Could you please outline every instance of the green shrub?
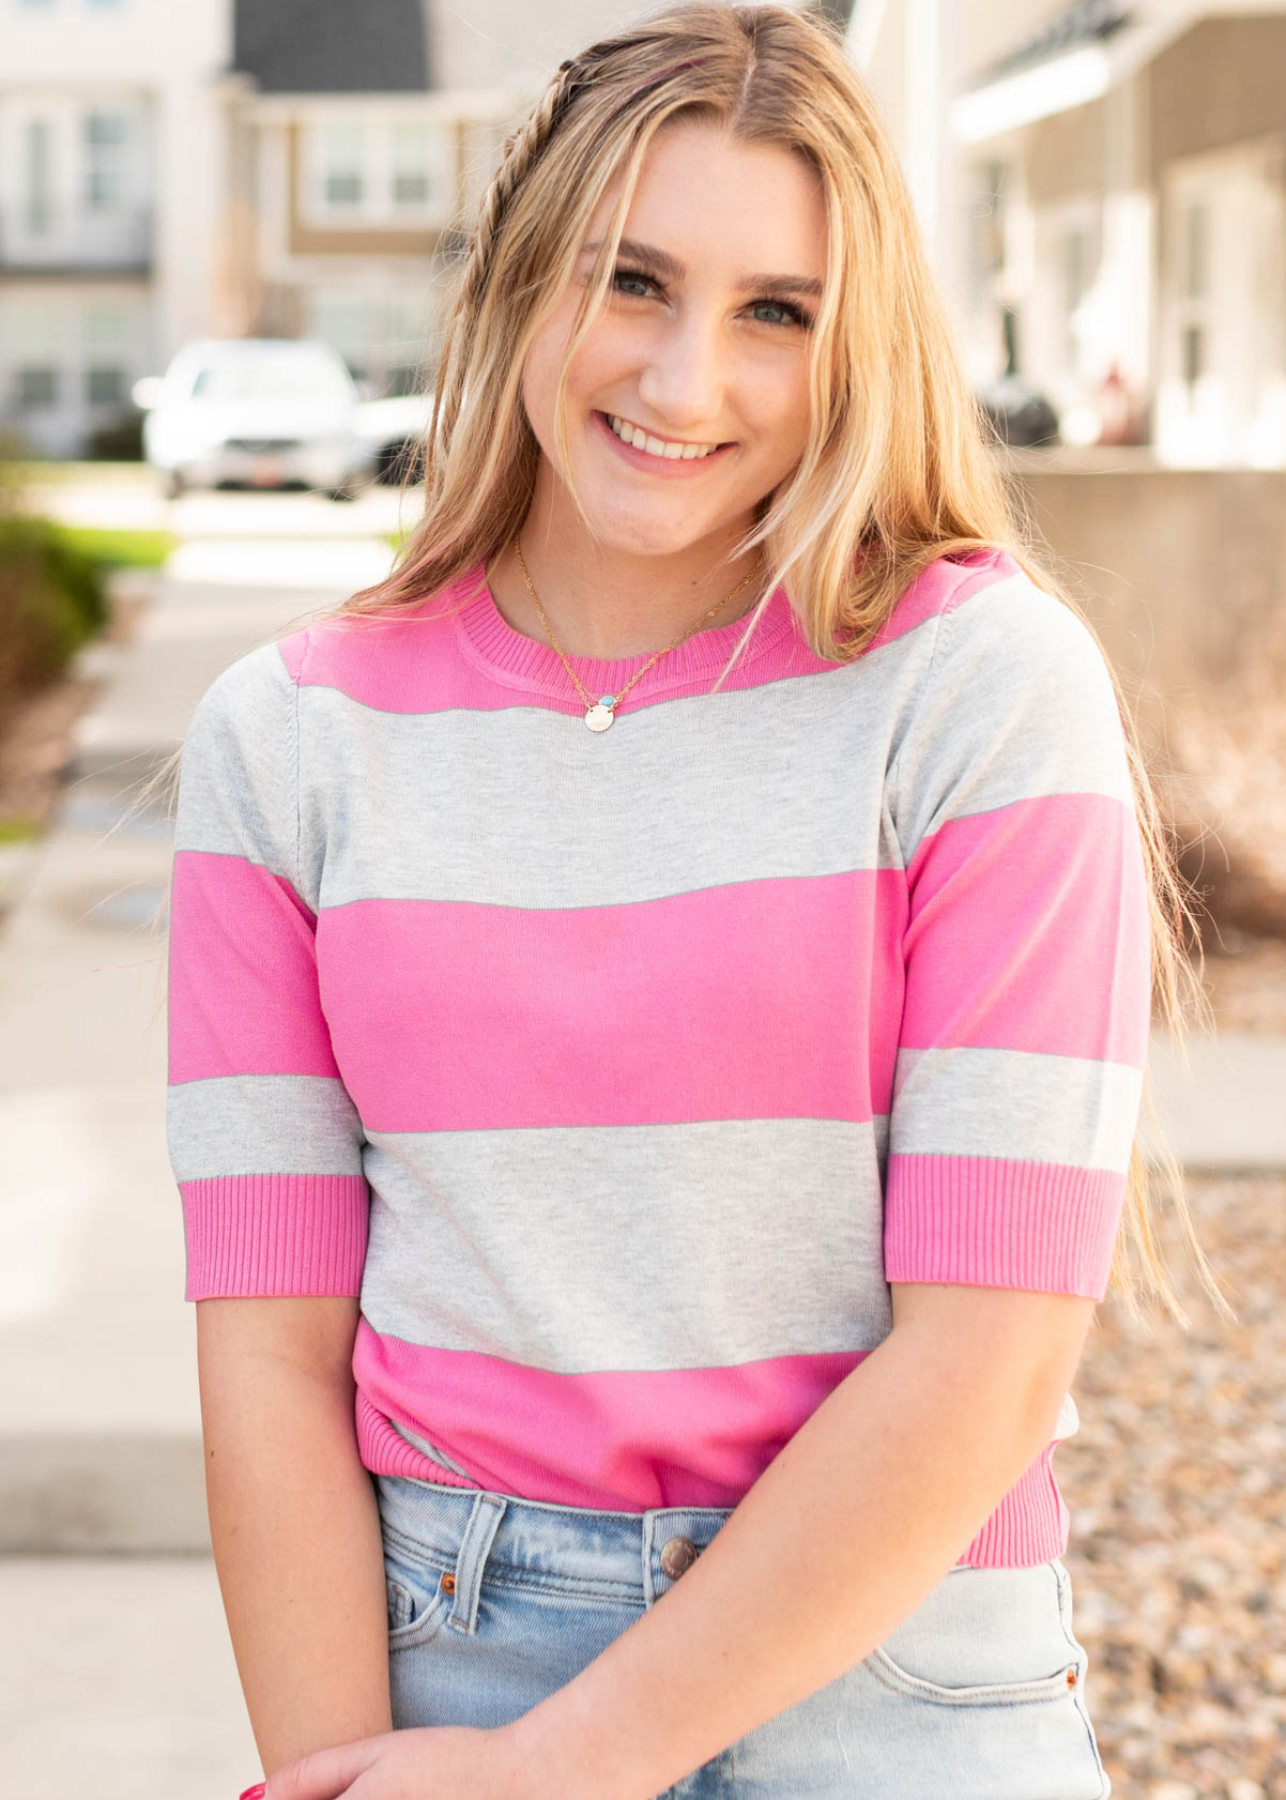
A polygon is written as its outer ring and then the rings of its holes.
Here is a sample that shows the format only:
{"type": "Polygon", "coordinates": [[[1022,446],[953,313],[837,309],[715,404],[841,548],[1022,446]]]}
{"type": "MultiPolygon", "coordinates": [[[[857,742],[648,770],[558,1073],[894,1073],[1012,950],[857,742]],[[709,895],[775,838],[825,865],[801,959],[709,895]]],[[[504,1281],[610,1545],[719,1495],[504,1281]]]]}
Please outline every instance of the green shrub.
{"type": "Polygon", "coordinates": [[[96,428],[89,436],[87,447],[88,460],[125,461],[143,461],[143,431],[144,413],[136,408],[96,428]]]}
{"type": "Polygon", "coordinates": [[[69,544],[54,522],[21,513],[0,511],[0,722],[18,700],[57,679],[79,647],[103,628],[110,616],[101,566],[69,544]]]}

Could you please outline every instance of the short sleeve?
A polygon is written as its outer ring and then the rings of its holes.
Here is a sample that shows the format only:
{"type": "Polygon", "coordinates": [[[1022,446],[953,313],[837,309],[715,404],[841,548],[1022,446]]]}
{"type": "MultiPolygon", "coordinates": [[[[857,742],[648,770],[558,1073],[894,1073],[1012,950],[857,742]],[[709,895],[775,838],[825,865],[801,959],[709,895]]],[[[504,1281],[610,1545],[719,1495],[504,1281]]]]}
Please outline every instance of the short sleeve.
{"type": "Polygon", "coordinates": [[[1123,730],[1111,676],[1091,632],[1075,613],[1020,572],[975,592],[939,619],[932,661],[891,777],[892,807],[906,870],[905,988],[889,1122],[884,1224],[885,1279],[1020,1288],[1104,1298],[1140,1103],[1150,1021],[1150,915],[1144,859],[1123,730]]]}
{"type": "Polygon", "coordinates": [[[300,890],[297,850],[297,689],[278,644],[269,642],[232,663],[202,695],[189,726],[180,766],[169,922],[167,1147],[183,1206],[189,1301],[220,1295],[359,1295],[368,1228],[369,1190],[363,1174],[361,1120],[338,1072],[319,995],[315,945],[316,914],[300,890]]]}

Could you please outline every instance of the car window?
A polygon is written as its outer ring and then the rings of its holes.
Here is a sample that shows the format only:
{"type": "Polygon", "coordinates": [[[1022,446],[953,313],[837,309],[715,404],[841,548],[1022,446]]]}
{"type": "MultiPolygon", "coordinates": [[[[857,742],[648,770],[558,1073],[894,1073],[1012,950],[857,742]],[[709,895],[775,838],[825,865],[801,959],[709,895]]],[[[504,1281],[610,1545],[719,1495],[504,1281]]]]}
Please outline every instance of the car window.
{"type": "Polygon", "coordinates": [[[351,389],[341,373],[328,363],[301,359],[230,362],[209,366],[197,372],[191,391],[193,397],[216,401],[233,401],[258,398],[303,399],[351,397],[351,389]]]}

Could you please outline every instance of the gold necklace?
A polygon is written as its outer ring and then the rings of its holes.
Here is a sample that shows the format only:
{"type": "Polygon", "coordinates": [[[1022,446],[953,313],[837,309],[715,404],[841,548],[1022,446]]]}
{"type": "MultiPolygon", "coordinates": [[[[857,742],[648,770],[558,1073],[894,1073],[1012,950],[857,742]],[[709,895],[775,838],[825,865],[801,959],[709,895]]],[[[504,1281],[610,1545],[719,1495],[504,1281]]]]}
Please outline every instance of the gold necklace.
{"type": "Polygon", "coordinates": [[[523,576],[551,644],[561,659],[586,706],[585,723],[591,731],[600,732],[607,730],[613,723],[616,707],[627,692],[658,659],[697,632],[705,622],[730,601],[753,578],[755,571],[748,573],[732,592],[708,611],[699,622],[672,643],[656,653],[629,679],[616,695],[602,695],[597,701],[588,693],[556,640],[533,586],[522,555],[520,544],[515,538],[515,549],[523,576]]]}

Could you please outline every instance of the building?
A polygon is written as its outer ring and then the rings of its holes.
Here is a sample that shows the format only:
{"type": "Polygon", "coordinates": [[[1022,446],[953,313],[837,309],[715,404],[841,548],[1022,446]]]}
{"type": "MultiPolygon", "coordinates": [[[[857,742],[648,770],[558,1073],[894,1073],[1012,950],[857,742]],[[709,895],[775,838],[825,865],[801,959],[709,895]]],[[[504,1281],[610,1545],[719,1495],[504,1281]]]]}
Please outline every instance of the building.
{"type": "Polygon", "coordinates": [[[1023,39],[966,85],[951,110],[968,196],[962,287],[964,328],[977,367],[1000,354],[999,320],[1009,314],[1019,368],[1055,400],[1069,440],[1090,443],[1119,432],[1122,396],[1133,396],[1135,419],[1123,439],[1150,439],[1161,461],[1176,466],[1286,467],[1286,6],[1177,0],[1132,5],[1120,0],[1081,0],[1023,39]]]}
{"type": "Polygon", "coordinates": [[[181,344],[202,336],[317,335],[333,343],[378,393],[410,388],[434,360],[445,288],[465,212],[490,178],[506,131],[564,56],[638,10],[565,0],[520,7],[514,0],[481,0],[466,11],[422,0],[127,0],[0,0],[0,424],[15,426],[42,454],[83,455],[95,429],[129,416],[133,381],[162,370],[181,344]]]}
{"type": "Polygon", "coordinates": [[[210,223],[221,215],[225,108],[220,74],[231,56],[230,16],[215,0],[28,0],[0,0],[0,419],[18,426],[39,449],[55,456],[78,451],[93,428],[120,416],[134,379],[150,371],[160,350],[208,328],[216,284],[216,237],[210,223]]]}

